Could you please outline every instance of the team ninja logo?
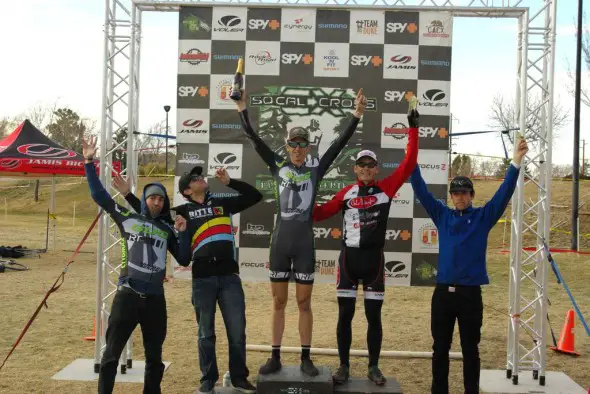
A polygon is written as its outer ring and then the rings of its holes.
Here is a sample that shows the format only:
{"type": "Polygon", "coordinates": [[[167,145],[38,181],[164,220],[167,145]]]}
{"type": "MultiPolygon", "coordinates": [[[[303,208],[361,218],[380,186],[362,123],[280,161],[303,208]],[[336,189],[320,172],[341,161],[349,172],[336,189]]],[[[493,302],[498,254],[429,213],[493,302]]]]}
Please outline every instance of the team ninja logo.
{"type": "MultiPolygon", "coordinates": [[[[356,93],[351,90],[341,89],[335,88],[330,94],[321,88],[309,87],[279,87],[267,86],[266,89],[270,92],[263,94],[253,94],[249,95],[249,104],[253,106],[271,106],[280,107],[283,114],[290,115],[322,115],[327,113],[337,117],[346,116],[346,112],[353,110],[356,108],[355,101],[356,93]]],[[[367,99],[366,111],[377,111],[377,100],[374,96],[367,99]]]]}

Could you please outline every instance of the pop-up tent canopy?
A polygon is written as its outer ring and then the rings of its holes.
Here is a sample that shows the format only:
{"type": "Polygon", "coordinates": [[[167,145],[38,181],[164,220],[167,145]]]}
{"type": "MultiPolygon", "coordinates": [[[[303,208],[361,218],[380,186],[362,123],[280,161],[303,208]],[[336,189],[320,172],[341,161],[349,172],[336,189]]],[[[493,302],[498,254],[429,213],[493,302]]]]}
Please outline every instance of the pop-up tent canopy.
{"type": "MultiPolygon", "coordinates": [[[[69,150],[47,137],[28,120],[25,120],[9,135],[0,141],[0,176],[17,177],[53,177],[52,183],[51,202],[50,212],[52,216],[55,211],[55,176],[85,176],[83,156],[73,151],[69,150]]],[[[114,171],[120,171],[120,162],[113,162],[114,171]]],[[[94,161],[95,167],[98,171],[98,162],[94,161]]]]}

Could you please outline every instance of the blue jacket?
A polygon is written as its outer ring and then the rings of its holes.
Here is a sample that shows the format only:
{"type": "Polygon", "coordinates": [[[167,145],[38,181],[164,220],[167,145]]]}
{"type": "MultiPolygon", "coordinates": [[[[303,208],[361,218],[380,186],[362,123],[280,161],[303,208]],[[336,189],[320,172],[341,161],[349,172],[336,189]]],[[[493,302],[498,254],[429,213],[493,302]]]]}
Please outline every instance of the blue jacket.
{"type": "Polygon", "coordinates": [[[486,267],[486,261],[487,241],[489,232],[501,217],[516,188],[519,173],[519,169],[512,163],[508,169],[503,183],[492,198],[482,207],[475,208],[471,207],[461,211],[449,208],[437,199],[429,192],[417,165],[411,177],[411,183],[415,194],[438,229],[439,241],[439,248],[437,282],[441,284],[473,286],[487,284],[489,283],[486,267]]]}

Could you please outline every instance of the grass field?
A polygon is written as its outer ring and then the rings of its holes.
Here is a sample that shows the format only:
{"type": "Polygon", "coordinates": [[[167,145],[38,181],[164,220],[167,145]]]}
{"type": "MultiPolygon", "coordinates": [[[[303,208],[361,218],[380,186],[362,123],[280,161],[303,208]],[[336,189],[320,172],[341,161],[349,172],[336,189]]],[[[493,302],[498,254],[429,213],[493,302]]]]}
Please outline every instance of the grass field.
{"type": "MultiPolygon", "coordinates": [[[[48,309],[43,309],[18,348],[0,373],[0,393],[83,393],[96,392],[96,382],[71,382],[50,380],[51,376],[77,358],[93,358],[94,343],[81,339],[91,333],[95,301],[96,239],[97,233],[95,229],[67,274],[64,285],[48,299],[48,309]]],[[[44,254],[40,258],[19,260],[30,267],[30,271],[0,273],[0,306],[2,310],[0,321],[0,362],[5,355],[48,289],[63,269],[75,247],[81,239],[97,210],[88,195],[87,186],[83,183],[57,187],[57,250],[44,254]],[[76,204],[76,223],[72,225],[72,213],[74,200],[76,204]]],[[[174,280],[165,284],[168,304],[168,334],[164,347],[164,359],[173,362],[164,377],[162,385],[164,393],[190,393],[197,387],[200,375],[197,356],[196,323],[190,301],[190,281],[174,280]]],[[[509,256],[500,253],[504,225],[498,224],[491,234],[488,266],[491,282],[484,290],[485,315],[481,346],[482,369],[504,369],[506,357],[507,306],[509,256]]],[[[429,317],[432,288],[387,288],[383,312],[384,330],[384,350],[430,351],[429,317]]],[[[45,222],[50,188],[42,187],[38,204],[32,201],[32,187],[0,189],[0,208],[7,202],[7,215],[0,209],[0,245],[22,244],[31,248],[43,247],[45,240],[45,222]]],[[[334,285],[317,285],[314,289],[313,307],[315,319],[313,347],[336,348],[335,328],[337,317],[337,306],[334,285]]],[[[270,344],[270,328],[268,316],[271,306],[268,284],[245,283],[248,322],[247,335],[249,344],[270,344]]],[[[405,393],[429,393],[430,359],[382,359],[380,364],[386,376],[395,377],[400,383],[405,393]]],[[[590,387],[590,341],[576,316],[576,350],[583,354],[578,359],[548,351],[548,371],[563,371],[583,387],[590,387]]],[[[590,281],[589,258],[583,255],[559,254],[554,256],[584,315],[590,319],[590,292],[587,287],[590,281]]],[[[565,292],[549,273],[550,321],[555,334],[559,337],[566,311],[572,306],[565,292]]],[[[288,306],[284,346],[299,346],[296,307],[291,300],[288,306]]],[[[366,325],[362,303],[359,299],[353,327],[353,349],[364,349],[366,325]]],[[[218,321],[218,357],[222,374],[227,368],[227,343],[220,315],[218,321]]],[[[554,205],[566,205],[571,186],[570,182],[555,182],[552,189],[554,205]]],[[[451,366],[452,393],[462,393],[462,363],[454,361],[451,366]]],[[[498,185],[496,181],[476,182],[477,200],[481,202],[489,198],[498,185]]],[[[248,352],[248,362],[252,379],[268,355],[263,353],[248,352]]],[[[364,376],[366,372],[366,358],[352,358],[352,375],[364,376]]],[[[141,393],[142,385],[117,383],[115,393],[141,393]]],[[[552,247],[565,247],[569,246],[567,234],[555,233],[552,237],[552,247]]],[[[337,367],[337,357],[315,357],[316,364],[337,367]]],[[[143,359],[140,333],[138,329],[135,333],[135,359],[143,359]]],[[[567,217],[566,208],[556,208],[552,216],[554,222],[567,217]]],[[[283,354],[285,363],[298,363],[298,355],[283,354]]],[[[581,220],[581,233],[590,232],[588,220],[581,220]]],[[[457,332],[451,351],[460,351],[457,332]]],[[[590,192],[590,185],[583,183],[580,196],[590,192]]],[[[582,248],[590,249],[589,238],[582,237],[582,248]]],[[[172,181],[165,181],[166,186],[172,190],[172,181]]],[[[61,183],[71,183],[77,180],[66,180],[61,183]]],[[[527,195],[532,196],[533,190],[527,190],[527,195]]],[[[509,246],[509,227],[506,240],[509,246]]]]}

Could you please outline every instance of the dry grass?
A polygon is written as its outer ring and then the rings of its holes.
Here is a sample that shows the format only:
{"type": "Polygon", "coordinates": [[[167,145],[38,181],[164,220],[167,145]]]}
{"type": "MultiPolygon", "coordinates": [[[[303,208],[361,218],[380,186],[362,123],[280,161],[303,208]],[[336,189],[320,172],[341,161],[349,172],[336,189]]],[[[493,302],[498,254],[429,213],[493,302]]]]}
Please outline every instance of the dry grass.
{"type": "MultiPolygon", "coordinates": [[[[49,298],[49,309],[43,309],[22,342],[0,374],[0,393],[83,393],[96,391],[96,382],[71,382],[50,380],[51,376],[77,358],[93,358],[94,344],[81,339],[91,333],[94,311],[96,230],[82,250],[89,253],[80,254],[66,276],[65,284],[49,298]]],[[[0,297],[3,315],[0,319],[0,356],[2,360],[47,290],[62,270],[71,253],[62,250],[75,248],[97,210],[88,198],[84,199],[83,188],[73,186],[58,193],[59,201],[79,201],[81,213],[74,228],[66,217],[58,221],[58,251],[45,254],[39,259],[29,259],[21,261],[31,267],[31,271],[0,274],[0,297]]],[[[198,384],[200,373],[198,368],[195,319],[190,300],[190,281],[175,280],[166,284],[168,307],[168,334],[164,347],[164,359],[173,362],[163,379],[163,392],[168,393],[190,393],[198,384]]],[[[429,326],[431,288],[388,288],[383,312],[384,330],[383,350],[403,350],[428,351],[432,348],[429,326]]],[[[485,316],[481,346],[482,368],[504,369],[505,365],[507,318],[491,308],[507,311],[508,257],[490,248],[488,264],[492,284],[484,289],[485,316]]],[[[38,214],[46,209],[46,191],[38,204],[31,204],[29,197],[11,200],[9,204],[11,214],[6,217],[0,212],[0,244],[13,245],[21,243],[30,247],[43,247],[45,236],[45,219],[38,214]]],[[[268,284],[245,283],[248,325],[248,344],[269,344],[270,332],[268,313],[271,307],[268,284]]],[[[335,328],[338,315],[334,285],[316,285],[313,304],[315,318],[313,346],[336,348],[335,328]]],[[[583,355],[579,359],[548,352],[548,370],[564,372],[585,388],[590,386],[590,341],[576,317],[576,349],[583,355]]],[[[385,374],[397,378],[406,393],[429,393],[430,360],[382,359],[381,366],[385,374]]],[[[586,289],[590,278],[587,256],[556,255],[560,268],[585,316],[590,319],[590,292],[586,289]]],[[[565,314],[571,304],[565,292],[549,273],[550,317],[554,331],[559,337],[565,314]]],[[[363,306],[359,299],[353,327],[353,349],[365,349],[365,322],[363,306]]],[[[284,346],[298,346],[296,306],[291,302],[288,306],[284,346]]],[[[218,315],[218,354],[221,373],[225,371],[227,364],[227,346],[221,316],[218,315]]],[[[452,393],[462,392],[462,370],[460,362],[451,362],[452,393]]],[[[248,364],[254,379],[259,365],[266,361],[267,353],[248,352],[248,364]]],[[[494,182],[481,182],[476,185],[480,199],[487,199],[498,185],[494,182]]],[[[364,376],[366,370],[366,358],[352,358],[352,374],[364,376]]],[[[116,384],[116,393],[141,393],[141,384],[116,384]]],[[[490,244],[497,248],[501,242],[503,228],[499,224],[490,237],[490,244]]],[[[135,358],[143,360],[140,334],[138,329],[135,333],[135,358]]],[[[315,356],[316,363],[337,367],[337,358],[315,356]]],[[[298,363],[298,355],[284,354],[285,363],[298,363]]],[[[58,206],[58,213],[68,214],[68,203],[58,206]]],[[[457,333],[451,351],[460,351],[457,333]]],[[[562,186],[557,186],[555,195],[569,192],[562,186]]],[[[1,203],[5,194],[0,193],[1,203]]]]}

